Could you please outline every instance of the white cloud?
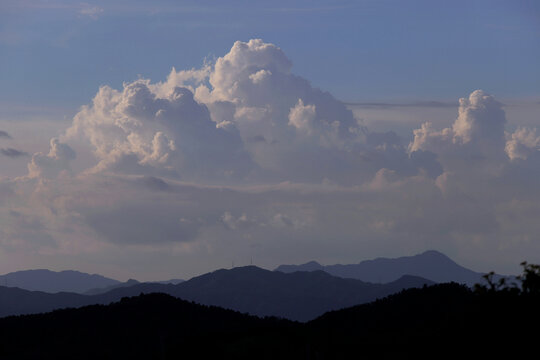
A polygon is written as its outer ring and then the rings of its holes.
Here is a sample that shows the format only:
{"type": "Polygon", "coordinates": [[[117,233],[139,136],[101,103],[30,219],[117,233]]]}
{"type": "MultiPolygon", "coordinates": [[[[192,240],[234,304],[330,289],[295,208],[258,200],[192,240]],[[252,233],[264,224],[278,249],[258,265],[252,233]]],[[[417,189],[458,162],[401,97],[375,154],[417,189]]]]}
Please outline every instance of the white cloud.
{"type": "Polygon", "coordinates": [[[269,77],[269,76],[273,74],[268,70],[262,69],[253,74],[249,75],[249,77],[254,84],[258,84],[262,82],[269,77]]]}
{"type": "Polygon", "coordinates": [[[459,115],[452,127],[454,135],[454,142],[463,143],[487,141],[496,143],[498,145],[504,141],[504,126],[506,122],[505,114],[502,108],[502,104],[495,100],[493,96],[486,94],[481,90],[476,90],[470,94],[469,98],[461,98],[459,101],[459,115]]]}
{"type": "Polygon", "coordinates": [[[149,80],[139,80],[124,85],[123,92],[104,86],[95,97],[92,105],[86,106],[75,116],[72,127],[67,130],[67,139],[83,138],[88,140],[94,148],[94,153],[99,161],[92,172],[115,171],[134,174],[166,174],[170,176],[180,176],[187,179],[205,178],[237,178],[250,169],[250,162],[235,128],[218,127],[211,119],[209,111],[205,105],[197,103],[193,98],[193,93],[185,87],[170,87],[169,83],[151,84],[149,80]],[[171,90],[165,93],[164,87],[171,90]]]}
{"type": "Polygon", "coordinates": [[[75,159],[76,155],[75,151],[68,145],[60,142],[58,139],[54,138],[50,142],[50,150],[48,154],[39,153],[33,154],[31,161],[28,165],[28,177],[32,177],[55,178],[60,172],[70,171],[70,162],[75,159]]]}
{"type": "Polygon", "coordinates": [[[433,130],[431,122],[424,123],[420,129],[414,130],[414,140],[409,146],[409,151],[422,150],[441,150],[441,147],[446,149],[453,148],[460,146],[467,146],[475,151],[481,152],[488,156],[498,155],[501,150],[501,144],[504,144],[504,128],[506,119],[502,104],[495,100],[493,96],[485,94],[482,90],[476,90],[470,94],[469,98],[460,98],[459,103],[458,116],[451,128],[446,128],[439,131],[433,130]]]}
{"type": "Polygon", "coordinates": [[[289,115],[289,125],[294,126],[298,130],[307,134],[311,134],[311,125],[316,115],[316,109],[315,105],[304,105],[302,99],[299,99],[297,104],[290,110],[289,115]]]}

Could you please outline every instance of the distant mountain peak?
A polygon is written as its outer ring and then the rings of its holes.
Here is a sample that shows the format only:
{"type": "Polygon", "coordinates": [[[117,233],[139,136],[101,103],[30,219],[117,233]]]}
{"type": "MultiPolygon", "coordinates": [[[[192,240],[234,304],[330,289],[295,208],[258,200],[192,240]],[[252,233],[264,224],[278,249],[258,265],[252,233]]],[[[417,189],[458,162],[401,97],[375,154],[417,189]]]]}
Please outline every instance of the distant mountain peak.
{"type": "Polygon", "coordinates": [[[422,256],[439,257],[449,259],[450,259],[447,255],[443,254],[443,253],[436,250],[428,250],[416,256],[422,256]]]}
{"type": "Polygon", "coordinates": [[[356,264],[339,264],[323,266],[314,261],[309,262],[301,265],[281,265],[275,270],[287,273],[298,271],[309,271],[322,270],[332,275],[344,278],[350,278],[375,283],[388,283],[396,280],[405,275],[411,275],[416,276],[436,282],[448,282],[452,281],[466,284],[470,286],[482,281],[482,274],[465,268],[456,263],[446,255],[436,250],[428,250],[416,255],[393,258],[380,257],[375,259],[362,261],[356,264]]]}
{"type": "Polygon", "coordinates": [[[275,269],[275,271],[279,271],[287,273],[295,271],[307,271],[324,270],[324,266],[315,261],[309,261],[309,262],[299,265],[282,265],[275,269]]]}

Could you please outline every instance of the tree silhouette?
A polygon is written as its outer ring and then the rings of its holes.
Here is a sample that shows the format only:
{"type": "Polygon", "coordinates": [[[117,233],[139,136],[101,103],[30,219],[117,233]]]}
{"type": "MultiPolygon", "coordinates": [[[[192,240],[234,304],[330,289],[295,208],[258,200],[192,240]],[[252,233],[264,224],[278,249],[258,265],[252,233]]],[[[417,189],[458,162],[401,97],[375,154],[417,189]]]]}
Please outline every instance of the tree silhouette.
{"type": "Polygon", "coordinates": [[[521,282],[520,287],[518,284],[514,283],[509,284],[506,278],[502,277],[497,280],[495,279],[496,274],[492,271],[484,275],[483,277],[487,285],[477,283],[474,287],[474,291],[479,294],[484,294],[504,292],[523,295],[540,295],[540,265],[534,264],[529,264],[525,261],[520,264],[523,268],[522,274],[517,277],[517,280],[521,282]]]}
{"type": "Polygon", "coordinates": [[[525,261],[520,264],[523,268],[523,273],[518,277],[521,282],[521,290],[523,294],[529,294],[536,295],[540,294],[540,265],[534,264],[529,264],[525,261]]]}

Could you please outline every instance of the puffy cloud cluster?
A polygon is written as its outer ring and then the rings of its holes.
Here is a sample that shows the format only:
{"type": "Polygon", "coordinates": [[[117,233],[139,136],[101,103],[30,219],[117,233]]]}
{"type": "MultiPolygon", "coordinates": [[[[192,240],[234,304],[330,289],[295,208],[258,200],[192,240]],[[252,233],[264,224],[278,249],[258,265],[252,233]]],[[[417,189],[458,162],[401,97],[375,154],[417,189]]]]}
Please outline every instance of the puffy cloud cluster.
{"type": "Polygon", "coordinates": [[[468,161],[473,157],[482,158],[482,160],[493,160],[502,165],[508,160],[525,160],[530,156],[536,154],[540,147],[540,136],[536,136],[536,129],[519,128],[513,133],[505,132],[506,118],[502,104],[481,90],[476,90],[467,98],[459,99],[459,115],[451,127],[436,131],[429,122],[422,124],[421,128],[413,131],[414,139],[409,146],[409,152],[420,150],[430,150],[445,156],[453,155],[454,157],[459,156],[468,161]]]}
{"type": "Polygon", "coordinates": [[[466,144],[472,142],[480,143],[485,142],[491,142],[498,145],[504,141],[504,126],[506,122],[505,114],[502,108],[502,104],[495,100],[493,96],[486,94],[481,90],[476,90],[470,94],[469,98],[461,98],[459,101],[459,113],[458,117],[452,126],[454,143],[459,143],[466,144]]]}
{"type": "Polygon", "coordinates": [[[91,172],[110,171],[131,174],[166,175],[180,177],[185,179],[237,177],[244,174],[250,168],[250,161],[243,149],[238,133],[234,128],[226,129],[217,126],[211,119],[208,108],[194,100],[192,91],[182,86],[170,87],[167,92],[163,84],[152,85],[149,80],[139,80],[125,85],[122,92],[106,86],[101,88],[90,106],[85,106],[74,118],[73,126],[67,130],[67,139],[82,137],[90,142],[99,161],[91,172]]]}
{"type": "Polygon", "coordinates": [[[413,132],[413,141],[408,145],[393,131],[369,132],[344,104],[291,72],[292,64],[279,47],[259,40],[236,42],[226,55],[198,69],[172,71],[163,83],[142,79],[124,84],[122,89],[101,86],[92,103],[82,107],[63,136],[51,140],[48,153],[35,153],[28,165],[28,176],[12,180],[0,179],[0,243],[11,249],[36,247],[39,254],[97,254],[106,258],[111,251],[125,260],[150,257],[156,264],[166,257],[171,264],[193,261],[195,252],[213,264],[236,256],[260,256],[269,265],[318,259],[328,262],[354,262],[373,255],[400,255],[436,248],[467,259],[469,252],[486,260],[503,252],[514,251],[513,264],[523,260],[514,258],[540,250],[540,245],[530,238],[540,232],[536,218],[540,211],[540,199],[534,174],[538,175],[540,139],[535,129],[519,128],[513,133],[505,132],[506,118],[502,103],[479,89],[460,101],[456,121],[439,130],[427,122],[413,132]],[[88,145],[95,161],[89,166],[79,165],[85,154],[88,145]]]}
{"type": "Polygon", "coordinates": [[[353,183],[371,177],[382,165],[404,174],[415,174],[423,167],[435,168],[431,161],[427,164],[419,164],[418,159],[411,161],[400,140],[390,134],[369,133],[354,117],[351,111],[333,96],[314,87],[306,80],[291,73],[291,62],[277,46],[255,39],[248,42],[236,42],[226,55],[217,59],[214,65],[206,64],[199,70],[177,71],[173,69],[165,82],[155,83],[142,79],[125,84],[121,91],[103,85],[90,105],[86,106],[75,116],[72,127],[66,131],[67,139],[84,138],[90,142],[99,163],[89,172],[109,171],[130,174],[164,176],[214,183],[230,179],[250,181],[287,181],[320,182],[325,179],[341,183],[353,183]]]}
{"type": "Polygon", "coordinates": [[[423,150],[442,151],[454,151],[461,148],[488,157],[499,156],[504,148],[505,137],[504,128],[507,120],[501,103],[495,100],[493,96],[486,94],[481,90],[476,90],[467,98],[460,98],[458,116],[451,128],[446,128],[439,131],[433,129],[431,123],[424,123],[420,129],[414,130],[414,140],[409,146],[409,151],[423,150]]]}

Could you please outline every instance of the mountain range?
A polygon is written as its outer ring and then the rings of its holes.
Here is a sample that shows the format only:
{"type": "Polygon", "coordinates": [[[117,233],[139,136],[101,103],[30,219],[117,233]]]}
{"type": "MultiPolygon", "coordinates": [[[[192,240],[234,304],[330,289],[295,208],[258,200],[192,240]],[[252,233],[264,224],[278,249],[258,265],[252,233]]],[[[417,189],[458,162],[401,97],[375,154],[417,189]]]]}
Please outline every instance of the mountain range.
{"type": "Polygon", "coordinates": [[[291,273],[297,271],[324,271],[332,275],[339,277],[356,279],[368,282],[377,283],[387,283],[396,280],[406,274],[421,277],[438,283],[451,282],[455,282],[472,286],[477,283],[482,283],[484,274],[470,270],[458,264],[445,255],[437,251],[431,250],[417,255],[395,258],[379,258],[371,260],[362,261],[357,264],[348,264],[344,265],[340,264],[324,266],[314,261],[309,262],[301,265],[281,265],[274,270],[285,273],[291,273]]]}
{"type": "Polygon", "coordinates": [[[133,279],[123,282],[101,276],[72,271],[29,270],[7,274],[0,277],[7,286],[0,286],[0,316],[39,313],[67,307],[78,307],[94,304],[106,304],[143,293],[162,293],[202,304],[218,306],[259,316],[275,316],[300,321],[308,321],[326,312],[364,303],[410,288],[416,288],[443,282],[458,282],[469,286],[483,282],[482,274],[462,267],[443,254],[435,251],[428,251],[418,255],[393,259],[380,258],[349,265],[334,265],[324,266],[314,262],[301,265],[283,265],[272,271],[250,266],[218,270],[184,281],[178,279],[161,282],[141,283],[133,279]]]}
{"type": "MultiPolygon", "coordinates": [[[[324,266],[314,261],[299,265],[281,265],[274,270],[286,273],[298,271],[310,271],[321,270],[338,277],[355,279],[373,283],[386,283],[394,281],[405,275],[411,275],[421,277],[436,282],[456,282],[472,286],[476,283],[483,282],[483,273],[476,272],[460,266],[445,255],[436,251],[427,251],[419,255],[395,258],[381,258],[363,261],[357,264],[339,265],[330,265],[324,266]]],[[[91,295],[102,294],[119,287],[130,287],[140,282],[134,279],[123,282],[95,274],[88,274],[71,270],[58,272],[41,269],[39,270],[27,270],[14,272],[0,276],[0,286],[17,287],[22,289],[52,293],[63,292],[70,292],[91,295]]],[[[179,279],[172,279],[164,281],[153,281],[157,283],[168,284],[168,283],[177,284],[185,280],[179,279]]]]}
{"type": "Polygon", "coordinates": [[[196,277],[178,284],[140,283],[126,287],[119,287],[104,293],[95,295],[87,295],[62,292],[53,294],[16,288],[0,287],[0,316],[39,313],[67,307],[78,307],[94,304],[106,304],[143,293],[163,293],[186,300],[208,305],[213,305],[259,316],[275,316],[300,321],[308,321],[328,311],[368,302],[408,288],[420,287],[433,284],[431,281],[413,276],[405,276],[393,282],[385,284],[373,284],[353,279],[345,279],[333,276],[322,271],[306,272],[297,272],[288,274],[266,270],[253,266],[246,266],[228,270],[222,269],[196,277]]]}

